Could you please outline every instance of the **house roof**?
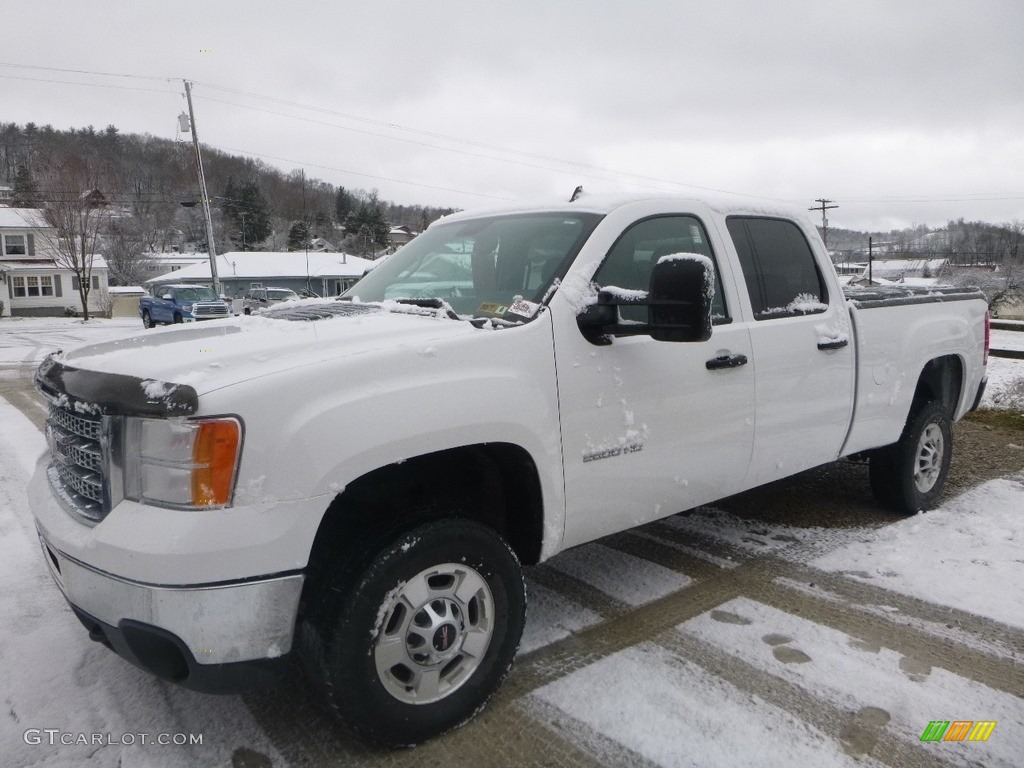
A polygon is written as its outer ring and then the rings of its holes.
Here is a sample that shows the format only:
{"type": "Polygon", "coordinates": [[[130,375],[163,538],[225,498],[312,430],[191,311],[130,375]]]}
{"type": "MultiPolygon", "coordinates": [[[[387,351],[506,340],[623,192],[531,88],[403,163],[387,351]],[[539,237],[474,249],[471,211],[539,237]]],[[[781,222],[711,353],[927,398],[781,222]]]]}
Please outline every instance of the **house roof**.
{"type": "Polygon", "coordinates": [[[0,227],[7,228],[50,228],[43,217],[43,212],[38,209],[31,209],[13,208],[4,206],[0,206],[0,227]]]}
{"type": "Polygon", "coordinates": [[[107,289],[108,293],[112,295],[127,295],[131,296],[138,295],[146,295],[146,292],[144,288],[137,286],[109,286],[107,289]]]}
{"type": "Polygon", "coordinates": [[[934,259],[874,259],[872,265],[872,274],[878,276],[889,278],[904,276],[922,277],[926,271],[933,275],[937,274],[946,264],[947,259],[942,258],[934,259]]]}
{"type": "MultiPolygon", "coordinates": [[[[303,252],[229,252],[217,256],[217,270],[222,280],[235,278],[257,280],[315,277],[360,277],[374,266],[374,262],[355,256],[339,253],[311,252],[307,254],[303,252]]],[[[146,285],[186,280],[211,280],[210,266],[208,260],[146,280],[146,285]]]]}
{"type": "MultiPolygon", "coordinates": [[[[74,272],[68,267],[61,265],[51,258],[17,258],[0,263],[0,268],[9,271],[43,271],[74,272]]],[[[106,270],[108,266],[104,258],[98,254],[93,257],[92,271],[96,272],[106,270]]]]}

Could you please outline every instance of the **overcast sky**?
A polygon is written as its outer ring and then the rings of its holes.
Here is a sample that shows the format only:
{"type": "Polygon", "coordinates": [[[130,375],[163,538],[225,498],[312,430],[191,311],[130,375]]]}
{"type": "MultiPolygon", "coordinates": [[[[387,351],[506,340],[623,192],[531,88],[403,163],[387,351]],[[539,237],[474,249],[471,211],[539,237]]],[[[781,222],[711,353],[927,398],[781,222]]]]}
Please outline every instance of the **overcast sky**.
{"type": "Polygon", "coordinates": [[[941,225],[953,217],[1000,222],[1024,218],[1024,2],[1020,0],[724,0],[696,3],[683,0],[458,2],[271,2],[267,0],[146,2],[35,0],[17,3],[17,31],[8,31],[0,57],[0,67],[0,121],[69,127],[96,126],[181,139],[175,118],[185,107],[181,78],[193,80],[197,126],[203,143],[256,156],[286,171],[298,167],[335,185],[377,190],[384,199],[468,208],[507,199],[568,194],[579,183],[589,192],[723,190],[810,205],[829,197],[840,206],[829,214],[831,226],[882,230],[913,224],[941,225]],[[28,68],[45,67],[136,76],[107,77],[28,68]]]}

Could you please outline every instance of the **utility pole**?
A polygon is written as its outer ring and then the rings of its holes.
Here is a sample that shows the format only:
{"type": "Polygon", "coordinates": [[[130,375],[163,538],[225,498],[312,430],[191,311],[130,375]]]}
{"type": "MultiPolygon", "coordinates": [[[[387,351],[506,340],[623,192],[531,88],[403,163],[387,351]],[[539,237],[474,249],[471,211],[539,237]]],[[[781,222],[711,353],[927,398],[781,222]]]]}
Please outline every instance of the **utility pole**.
{"type": "Polygon", "coordinates": [[[837,205],[828,205],[835,201],[820,198],[815,201],[821,205],[812,207],[807,210],[812,211],[821,211],[822,218],[823,240],[827,251],[827,231],[828,225],[826,211],[830,209],[834,209],[840,207],[837,205]]]}
{"type": "Polygon", "coordinates": [[[183,79],[189,111],[189,118],[192,137],[196,158],[197,171],[200,185],[200,190],[206,223],[209,256],[213,286],[215,292],[219,297],[221,293],[219,277],[217,270],[215,247],[209,196],[207,190],[195,120],[191,95],[191,85],[189,81],[183,79]]]}
{"type": "Polygon", "coordinates": [[[869,288],[873,281],[873,237],[869,236],[869,253],[868,268],[869,288]]]}

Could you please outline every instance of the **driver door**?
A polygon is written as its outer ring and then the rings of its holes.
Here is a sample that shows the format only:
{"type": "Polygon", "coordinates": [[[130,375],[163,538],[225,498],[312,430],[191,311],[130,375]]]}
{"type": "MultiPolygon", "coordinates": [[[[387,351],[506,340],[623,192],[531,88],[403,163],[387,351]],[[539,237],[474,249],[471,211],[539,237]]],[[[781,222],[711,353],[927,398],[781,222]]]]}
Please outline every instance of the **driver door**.
{"type": "MultiPolygon", "coordinates": [[[[591,343],[581,334],[571,302],[552,302],[562,435],[566,502],[565,548],[729,495],[740,488],[750,460],[754,433],[754,380],[752,364],[719,365],[716,361],[752,359],[749,328],[731,315],[736,296],[723,281],[722,265],[716,265],[713,333],[709,341],[692,343],[658,342],[647,336],[618,337],[603,345],[591,343]]],[[[723,250],[709,241],[707,229],[697,215],[654,215],[631,224],[611,247],[594,277],[596,285],[647,291],[652,267],[662,255],[696,252],[715,260],[715,252],[723,250]]],[[[621,307],[622,320],[646,322],[646,307],[621,307]]]]}

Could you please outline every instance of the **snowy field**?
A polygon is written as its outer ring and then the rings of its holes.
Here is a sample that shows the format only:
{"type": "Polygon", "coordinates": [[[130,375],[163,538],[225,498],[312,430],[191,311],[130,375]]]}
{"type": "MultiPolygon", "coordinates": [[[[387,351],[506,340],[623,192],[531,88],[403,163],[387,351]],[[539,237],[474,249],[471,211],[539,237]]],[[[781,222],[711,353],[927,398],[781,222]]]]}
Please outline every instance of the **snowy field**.
{"type": "MultiPolygon", "coordinates": [[[[507,702],[500,693],[490,709],[511,708],[531,721],[536,738],[556,740],[597,764],[655,766],[1023,765],[1024,737],[1024,477],[990,481],[946,502],[940,509],[880,527],[804,528],[752,524],[710,507],[568,552],[529,573],[530,614],[519,661],[510,681],[537,680],[507,702]],[[988,742],[921,743],[920,735],[932,720],[985,720],[998,722],[988,742]],[[649,543],[663,554],[657,559],[638,553],[649,543]],[[619,645],[606,639],[624,627],[628,631],[619,645]]],[[[317,765],[329,761],[301,757],[306,747],[275,736],[243,697],[206,697],[157,681],[91,641],[59,595],[44,564],[25,498],[24,486],[44,443],[40,431],[22,411],[0,397],[0,575],[0,691],[5,711],[0,728],[0,766],[172,766],[317,765]],[[202,734],[202,745],[142,745],[137,734],[202,734]],[[103,743],[61,745],[82,736],[101,735],[103,743]]],[[[142,331],[138,319],[108,320],[0,320],[0,387],[27,377],[26,367],[55,348],[142,331]]],[[[413,752],[377,754],[340,744],[331,764],[390,765],[439,764],[437,750],[463,739],[486,743],[502,718],[484,718],[413,752]]],[[[1024,373],[1024,362],[992,360],[990,392],[1003,390],[1024,373]]],[[[518,748],[503,735],[493,764],[510,765],[518,748]]],[[[454,750],[442,759],[446,765],[472,765],[454,750]]],[[[1004,340],[996,330],[992,345],[1005,347],[1024,335],[1004,340]]]]}

